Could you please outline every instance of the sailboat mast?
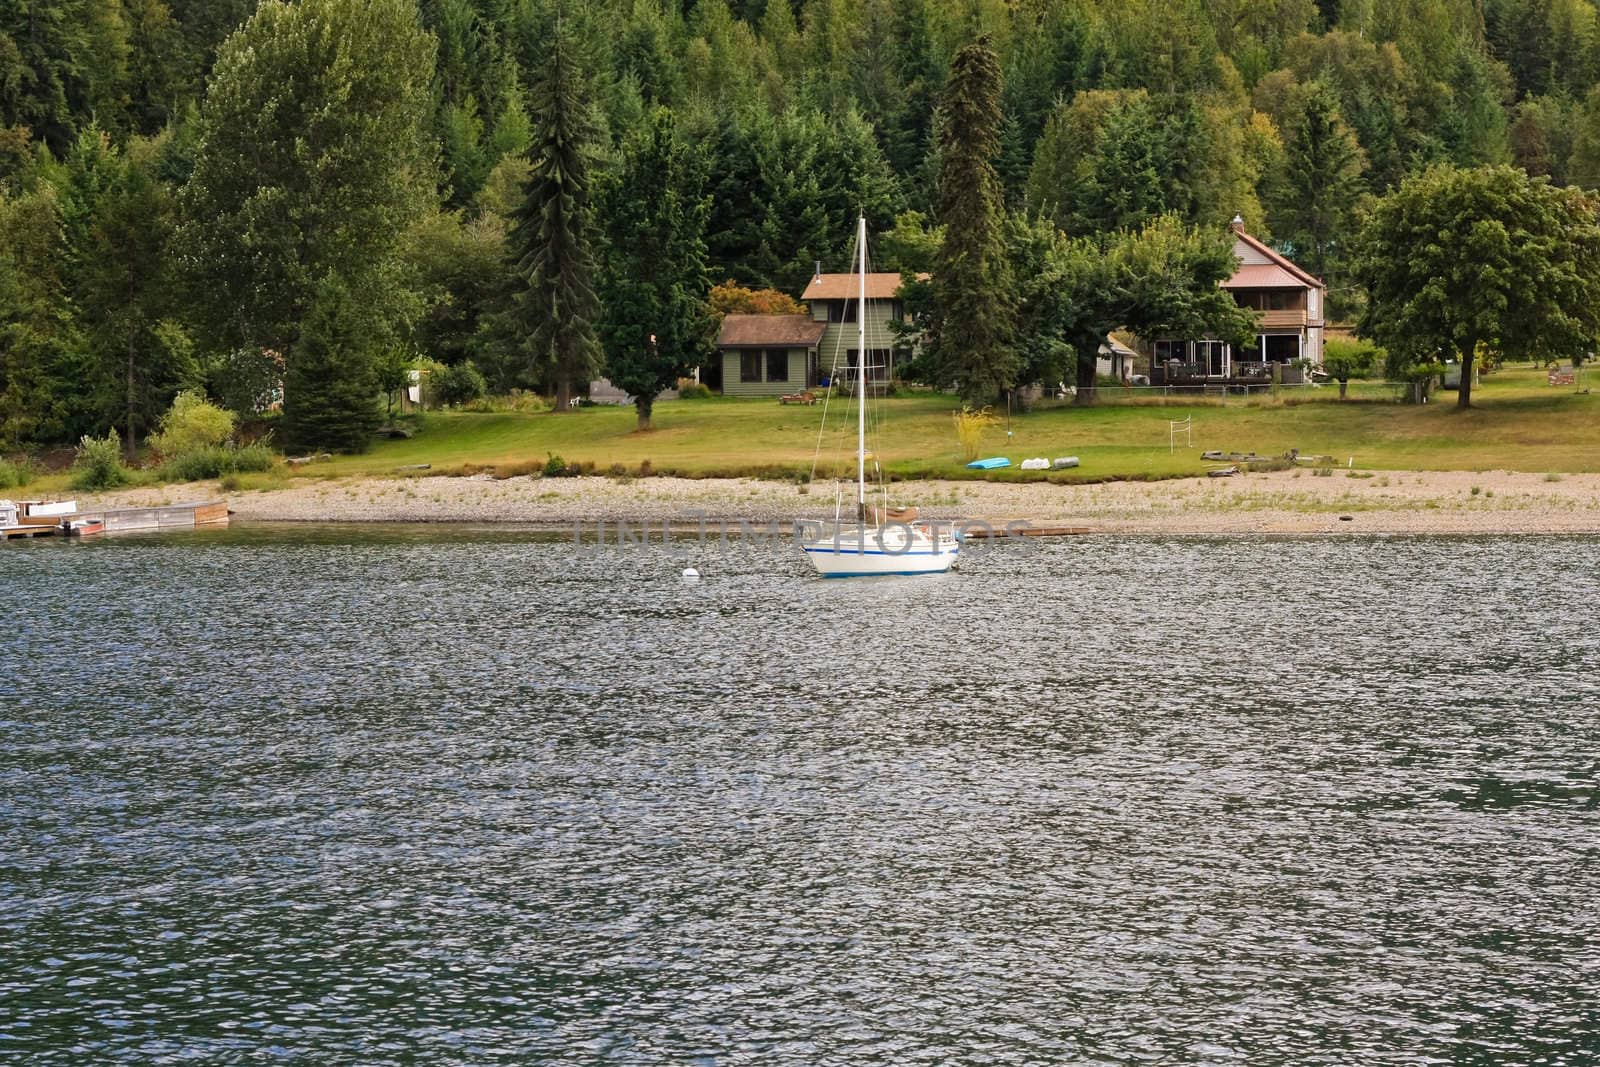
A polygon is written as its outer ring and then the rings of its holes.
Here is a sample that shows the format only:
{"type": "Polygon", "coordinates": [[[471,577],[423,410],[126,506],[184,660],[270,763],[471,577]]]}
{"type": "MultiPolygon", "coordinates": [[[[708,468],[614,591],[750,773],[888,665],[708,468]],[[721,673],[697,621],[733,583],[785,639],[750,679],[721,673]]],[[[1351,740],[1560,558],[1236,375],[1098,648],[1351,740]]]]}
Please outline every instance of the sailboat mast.
{"type": "Polygon", "coordinates": [[[866,488],[865,469],[865,436],[866,370],[867,353],[866,340],[866,221],[863,213],[859,216],[858,225],[859,272],[858,307],[858,328],[859,332],[858,353],[858,511],[859,520],[866,523],[865,492],[866,488]]]}

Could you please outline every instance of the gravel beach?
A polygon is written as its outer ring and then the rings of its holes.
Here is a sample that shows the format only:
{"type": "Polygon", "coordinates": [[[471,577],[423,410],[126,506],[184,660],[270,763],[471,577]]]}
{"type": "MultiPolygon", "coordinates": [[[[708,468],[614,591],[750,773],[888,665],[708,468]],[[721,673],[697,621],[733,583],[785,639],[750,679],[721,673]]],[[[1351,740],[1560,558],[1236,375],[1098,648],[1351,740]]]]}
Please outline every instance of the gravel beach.
{"type": "MultiPolygon", "coordinates": [[[[1334,472],[1330,478],[1305,469],[1222,478],[1070,485],[942,481],[907,482],[892,486],[893,503],[917,506],[925,518],[1078,526],[1099,533],[1168,534],[1313,533],[1600,533],[1600,474],[1549,475],[1511,472],[1334,472]]],[[[332,480],[296,478],[283,488],[220,494],[215,482],[129,490],[94,498],[91,507],[136,507],[225,496],[237,522],[425,522],[516,523],[564,527],[601,522],[632,521],[695,523],[698,519],[764,521],[832,517],[834,498],[832,485],[813,485],[805,493],[792,483],[738,479],[511,478],[422,476],[409,478],[332,480]]]]}

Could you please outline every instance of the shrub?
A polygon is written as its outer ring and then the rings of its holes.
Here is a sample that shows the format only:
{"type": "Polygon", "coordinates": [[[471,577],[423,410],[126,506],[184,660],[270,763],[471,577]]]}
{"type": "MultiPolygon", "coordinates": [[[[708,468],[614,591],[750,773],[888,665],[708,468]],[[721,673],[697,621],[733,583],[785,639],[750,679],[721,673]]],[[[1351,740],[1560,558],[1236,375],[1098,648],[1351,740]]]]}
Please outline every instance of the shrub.
{"type": "Polygon", "coordinates": [[[678,381],[677,388],[680,399],[710,399],[713,395],[711,389],[703,383],[685,378],[678,381]]]}
{"type": "Polygon", "coordinates": [[[117,432],[114,428],[103,438],[95,438],[84,434],[76,451],[71,486],[76,489],[96,491],[114,488],[129,484],[132,480],[131,473],[123,463],[121,442],[117,432]]]}
{"type": "Polygon", "coordinates": [[[964,407],[958,412],[953,413],[953,418],[964,461],[969,462],[978,458],[983,433],[999,421],[988,406],[976,411],[968,407],[964,407]]]}
{"type": "Polygon", "coordinates": [[[172,481],[200,481],[238,473],[266,471],[272,467],[275,457],[272,451],[264,444],[258,443],[245,446],[223,445],[191,449],[170,458],[160,468],[161,478],[172,481]]]}
{"type": "Polygon", "coordinates": [[[447,406],[457,406],[470,403],[484,397],[487,391],[486,379],[470,361],[443,368],[433,380],[433,392],[439,402],[447,406]]]}
{"type": "Polygon", "coordinates": [[[537,413],[548,411],[552,404],[537,392],[514,389],[509,394],[496,396],[485,396],[462,405],[463,410],[479,413],[537,413]]]}
{"type": "Polygon", "coordinates": [[[30,483],[36,476],[36,471],[32,463],[25,459],[13,462],[0,459],[0,489],[21,488],[30,483]]]}
{"type": "Polygon", "coordinates": [[[542,472],[545,477],[560,477],[569,475],[569,470],[564,460],[558,455],[552,452],[547,454],[548,458],[543,468],[542,472]]]}
{"type": "Polygon", "coordinates": [[[235,419],[233,414],[207,401],[201,392],[186,390],[178,394],[170,408],[160,419],[158,432],[149,437],[149,445],[165,458],[172,458],[191,451],[222,446],[234,435],[235,419]]]}

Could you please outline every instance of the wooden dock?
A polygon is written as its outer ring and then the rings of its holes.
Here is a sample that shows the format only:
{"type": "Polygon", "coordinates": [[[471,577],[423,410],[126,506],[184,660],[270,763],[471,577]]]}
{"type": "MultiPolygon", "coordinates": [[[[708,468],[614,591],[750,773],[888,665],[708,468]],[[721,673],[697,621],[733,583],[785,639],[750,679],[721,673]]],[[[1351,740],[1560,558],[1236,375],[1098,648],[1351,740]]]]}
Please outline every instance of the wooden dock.
{"type": "Polygon", "coordinates": [[[132,508],[92,511],[52,518],[50,524],[25,523],[16,526],[0,527],[0,540],[27,539],[66,535],[60,521],[83,518],[104,520],[106,534],[226,527],[230,521],[226,501],[217,500],[142,508],[132,508]]]}
{"type": "Polygon", "coordinates": [[[996,539],[1077,536],[1091,535],[1096,532],[1090,527],[1055,525],[1034,525],[1023,522],[1008,526],[1007,521],[996,521],[991,524],[966,524],[958,526],[963,536],[972,538],[996,539]]]}
{"type": "Polygon", "coordinates": [[[4,527],[0,527],[0,540],[29,539],[40,537],[60,536],[62,532],[59,525],[23,525],[4,527]]]}
{"type": "Polygon", "coordinates": [[[119,509],[88,513],[89,517],[99,517],[105,521],[107,533],[155,531],[227,526],[229,520],[226,502],[219,501],[197,502],[138,509],[119,509]]]}

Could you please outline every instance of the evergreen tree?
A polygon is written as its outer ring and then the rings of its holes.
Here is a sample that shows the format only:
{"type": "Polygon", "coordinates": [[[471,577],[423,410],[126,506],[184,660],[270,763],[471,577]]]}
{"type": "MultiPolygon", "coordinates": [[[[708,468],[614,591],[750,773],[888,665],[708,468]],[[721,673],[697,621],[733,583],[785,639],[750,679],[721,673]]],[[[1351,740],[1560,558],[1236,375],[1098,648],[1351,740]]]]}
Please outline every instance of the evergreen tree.
{"type": "Polygon", "coordinates": [[[1011,344],[1015,309],[1003,238],[1004,196],[994,163],[1000,151],[1001,77],[997,56],[985,37],[957,53],[941,103],[940,160],[938,220],[945,230],[933,277],[937,311],[929,334],[930,358],[940,369],[942,378],[955,384],[966,402],[985,405],[1014,384],[1019,362],[1011,344]]]}
{"type": "Polygon", "coordinates": [[[0,443],[13,448],[23,444],[73,440],[94,428],[82,384],[89,379],[82,340],[67,291],[67,252],[56,190],[42,184],[14,198],[0,197],[0,443]]]}
{"type": "Polygon", "coordinates": [[[709,204],[699,193],[701,181],[688,149],[677,141],[671,111],[659,108],[626,148],[618,174],[605,184],[598,199],[606,230],[600,333],[605,351],[607,379],[634,398],[640,430],[650,429],[654,397],[701,364],[709,350],[709,328],[705,300],[709,285],[704,233],[709,204]]]}
{"type": "Polygon", "coordinates": [[[89,13],[85,0],[69,0],[63,3],[0,3],[0,126],[26,126],[58,152],[64,150],[70,142],[80,119],[86,119],[90,99],[89,72],[93,65],[88,32],[89,13]]]}
{"type": "Polygon", "coordinates": [[[329,276],[317,287],[312,304],[300,331],[294,358],[288,362],[285,381],[283,425],[286,445],[295,449],[358,452],[365,449],[382,418],[377,403],[379,380],[373,349],[374,332],[369,311],[358,306],[349,291],[335,277],[329,276]]]}
{"type": "Polygon", "coordinates": [[[600,370],[601,352],[594,328],[598,305],[593,285],[594,273],[590,169],[597,133],[591,100],[574,37],[562,18],[554,22],[548,57],[530,91],[535,137],[529,155],[531,170],[509,243],[516,273],[510,318],[524,335],[520,345],[532,370],[554,380],[557,412],[569,411],[574,383],[587,384],[600,370]]]}
{"type": "Polygon", "coordinates": [[[86,206],[86,225],[71,239],[74,270],[74,301],[90,352],[95,398],[103,427],[121,423],[121,436],[130,454],[180,390],[199,386],[199,372],[187,333],[178,325],[170,245],[176,222],[173,195],[152,173],[164,143],[159,139],[132,142],[125,153],[103,148],[108,179],[86,206]]]}
{"type": "Polygon", "coordinates": [[[1297,119],[1285,133],[1285,165],[1273,215],[1274,231],[1291,247],[1299,263],[1314,274],[1327,278],[1337,260],[1340,239],[1349,233],[1351,216],[1360,195],[1365,159],[1358,143],[1339,113],[1337,102],[1331,91],[1320,83],[1314,83],[1305,91],[1297,119]]]}

